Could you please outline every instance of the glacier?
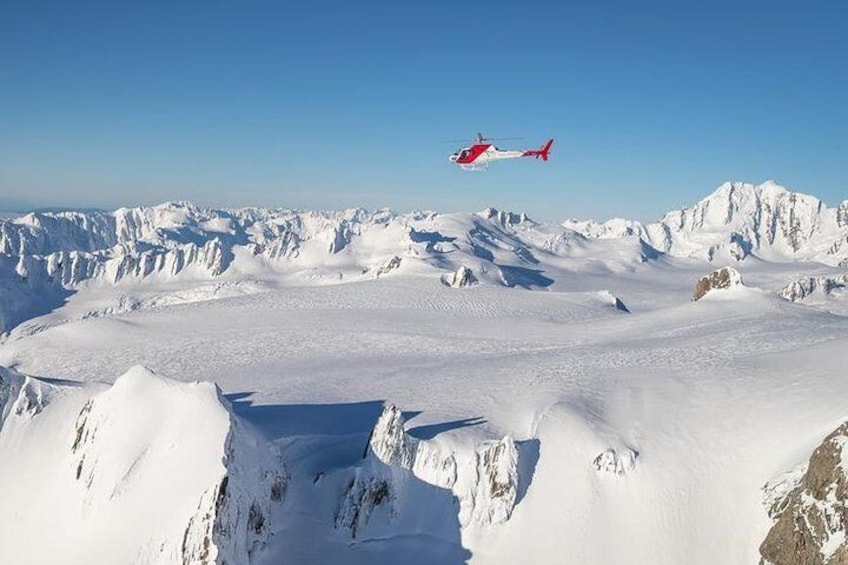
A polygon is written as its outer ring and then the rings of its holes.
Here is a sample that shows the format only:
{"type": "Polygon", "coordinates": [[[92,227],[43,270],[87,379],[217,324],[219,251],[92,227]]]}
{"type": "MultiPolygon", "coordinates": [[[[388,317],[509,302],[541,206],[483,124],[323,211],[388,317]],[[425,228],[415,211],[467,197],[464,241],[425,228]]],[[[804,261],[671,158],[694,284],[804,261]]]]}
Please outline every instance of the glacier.
{"type": "Polygon", "coordinates": [[[110,212],[73,212],[35,213],[0,221],[0,331],[8,332],[15,326],[60,305],[81,286],[107,286],[194,281],[242,280],[247,276],[281,279],[291,284],[325,284],[354,281],[400,273],[442,272],[447,285],[464,287],[480,279],[487,283],[538,289],[556,283],[550,274],[591,261],[606,270],[633,270],[635,263],[663,257],[693,257],[713,262],[742,261],[750,256],[771,261],[813,261],[834,266],[848,266],[848,200],[831,209],[814,197],[791,192],[771,181],[758,185],[728,182],[694,206],[666,214],[660,222],[648,224],[615,219],[605,223],[566,221],[561,226],[538,224],[525,215],[489,209],[477,214],[395,213],[388,211],[303,212],[260,209],[217,210],[199,207],[184,201],[143,208],[125,208],[110,212]]]}
{"type": "MultiPolygon", "coordinates": [[[[846,552],[837,487],[812,500],[802,479],[822,437],[841,448],[848,386],[843,376],[848,342],[848,301],[844,292],[848,234],[848,202],[830,208],[815,198],[768,183],[727,183],[700,202],[647,224],[628,220],[539,223],[524,215],[489,208],[477,213],[213,209],[182,202],[104,212],[50,212],[0,220],[0,511],[0,561],[11,563],[427,563],[750,563],[786,555],[774,547],[793,537],[785,524],[821,512],[827,527],[808,530],[826,559],[846,552]],[[703,279],[708,291],[695,302],[693,292],[703,279]]],[[[825,473],[841,486],[843,467],[830,466],[825,473]]]]}

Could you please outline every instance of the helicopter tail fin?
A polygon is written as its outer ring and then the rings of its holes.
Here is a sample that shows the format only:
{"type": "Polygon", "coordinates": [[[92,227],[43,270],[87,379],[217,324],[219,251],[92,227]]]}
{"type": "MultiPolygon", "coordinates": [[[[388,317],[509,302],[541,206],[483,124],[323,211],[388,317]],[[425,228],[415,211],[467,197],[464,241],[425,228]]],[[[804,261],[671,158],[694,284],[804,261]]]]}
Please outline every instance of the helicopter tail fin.
{"type": "Polygon", "coordinates": [[[552,145],[554,141],[553,139],[549,139],[540,151],[540,156],[542,157],[543,161],[547,161],[549,156],[549,152],[552,145]]]}
{"type": "Polygon", "coordinates": [[[549,139],[539,150],[530,150],[525,152],[523,156],[530,156],[538,158],[541,157],[544,161],[548,161],[550,149],[554,141],[553,139],[549,139]]]}

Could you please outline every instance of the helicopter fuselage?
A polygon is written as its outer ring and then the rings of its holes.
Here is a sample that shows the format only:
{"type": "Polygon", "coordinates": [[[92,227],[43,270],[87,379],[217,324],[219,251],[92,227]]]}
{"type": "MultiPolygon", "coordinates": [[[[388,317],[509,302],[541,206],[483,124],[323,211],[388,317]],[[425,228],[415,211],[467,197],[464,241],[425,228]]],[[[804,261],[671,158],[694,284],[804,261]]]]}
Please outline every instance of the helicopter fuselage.
{"type": "Polygon", "coordinates": [[[449,161],[465,169],[483,169],[487,168],[489,163],[493,161],[523,157],[542,157],[543,161],[547,161],[553,140],[549,140],[540,150],[502,150],[489,143],[477,143],[469,147],[462,148],[449,156],[449,161]]]}

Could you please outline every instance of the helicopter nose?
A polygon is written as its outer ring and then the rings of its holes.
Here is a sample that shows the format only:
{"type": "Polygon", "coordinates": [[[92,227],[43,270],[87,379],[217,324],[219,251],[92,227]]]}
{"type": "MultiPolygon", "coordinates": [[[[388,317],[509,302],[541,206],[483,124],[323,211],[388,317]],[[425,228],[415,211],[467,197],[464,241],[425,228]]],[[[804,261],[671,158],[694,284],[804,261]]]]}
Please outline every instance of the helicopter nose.
{"type": "Polygon", "coordinates": [[[457,159],[458,158],[457,155],[453,154],[449,156],[449,161],[451,162],[455,162],[457,159]]]}

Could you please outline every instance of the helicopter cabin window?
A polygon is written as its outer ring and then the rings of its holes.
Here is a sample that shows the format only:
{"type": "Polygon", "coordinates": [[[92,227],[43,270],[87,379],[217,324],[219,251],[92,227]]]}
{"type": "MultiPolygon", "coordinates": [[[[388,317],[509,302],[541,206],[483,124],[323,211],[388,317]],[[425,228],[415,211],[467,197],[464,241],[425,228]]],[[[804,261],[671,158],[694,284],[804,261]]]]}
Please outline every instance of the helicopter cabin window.
{"type": "Polygon", "coordinates": [[[459,159],[464,159],[468,156],[469,152],[467,149],[464,149],[460,151],[459,155],[459,159]]]}

